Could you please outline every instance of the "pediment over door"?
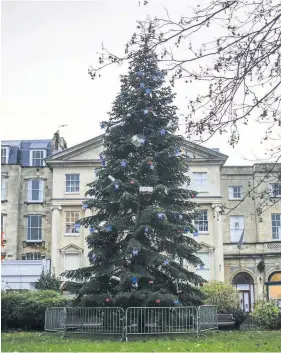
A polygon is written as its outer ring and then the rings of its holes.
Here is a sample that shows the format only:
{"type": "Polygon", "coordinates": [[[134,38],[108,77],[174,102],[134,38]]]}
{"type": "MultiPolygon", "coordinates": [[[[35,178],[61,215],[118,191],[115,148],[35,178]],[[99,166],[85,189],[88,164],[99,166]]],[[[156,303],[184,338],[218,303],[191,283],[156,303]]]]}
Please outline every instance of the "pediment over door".
{"type": "Polygon", "coordinates": [[[60,249],[60,252],[67,253],[79,253],[83,252],[83,249],[78,246],[74,244],[68,244],[68,245],[60,249]]]}

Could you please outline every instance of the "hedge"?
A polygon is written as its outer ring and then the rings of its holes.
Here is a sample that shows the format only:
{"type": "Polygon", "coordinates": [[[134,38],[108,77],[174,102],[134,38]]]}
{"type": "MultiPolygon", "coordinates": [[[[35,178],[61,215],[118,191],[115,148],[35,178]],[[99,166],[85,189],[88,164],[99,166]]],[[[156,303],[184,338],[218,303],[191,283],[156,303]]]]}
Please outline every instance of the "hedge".
{"type": "Polygon", "coordinates": [[[22,291],[2,292],[1,299],[1,308],[2,314],[1,319],[2,329],[44,330],[44,321],[45,311],[47,307],[62,306],[67,306],[71,305],[70,300],[64,297],[58,292],[51,290],[38,290],[34,291],[22,291]]]}

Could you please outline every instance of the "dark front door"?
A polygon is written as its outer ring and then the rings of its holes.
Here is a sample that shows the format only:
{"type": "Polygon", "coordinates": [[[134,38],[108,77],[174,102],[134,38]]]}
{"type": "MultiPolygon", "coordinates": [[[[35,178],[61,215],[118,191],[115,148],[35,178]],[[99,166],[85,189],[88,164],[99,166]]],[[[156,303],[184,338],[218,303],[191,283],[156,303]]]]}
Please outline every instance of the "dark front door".
{"type": "Polygon", "coordinates": [[[240,299],[240,307],[244,312],[248,312],[251,311],[251,301],[250,290],[246,290],[244,291],[239,291],[240,299]]]}

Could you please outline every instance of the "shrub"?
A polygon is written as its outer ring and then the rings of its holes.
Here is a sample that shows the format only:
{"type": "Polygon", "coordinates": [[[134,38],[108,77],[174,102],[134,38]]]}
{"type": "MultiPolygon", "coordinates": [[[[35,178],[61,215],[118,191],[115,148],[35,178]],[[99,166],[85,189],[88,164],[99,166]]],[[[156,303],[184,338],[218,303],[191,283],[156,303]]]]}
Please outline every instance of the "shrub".
{"type": "Polygon", "coordinates": [[[54,273],[52,275],[51,272],[44,272],[44,268],[40,276],[40,277],[36,283],[35,281],[35,288],[39,290],[52,290],[59,291],[60,289],[60,281],[58,277],[56,277],[54,273]]]}
{"type": "Polygon", "coordinates": [[[233,310],[239,310],[239,296],[238,292],[235,287],[230,284],[217,281],[212,281],[207,283],[202,287],[202,291],[203,291],[206,297],[205,304],[216,305],[219,313],[222,313],[226,311],[233,310]]]}
{"type": "Polygon", "coordinates": [[[278,323],[279,309],[274,301],[257,301],[254,306],[254,310],[250,315],[253,320],[259,325],[265,328],[270,329],[276,329],[278,323]]]}
{"type": "Polygon", "coordinates": [[[70,301],[57,292],[50,290],[44,290],[42,291],[31,291],[23,292],[19,291],[7,292],[2,292],[1,301],[2,315],[1,319],[2,327],[6,329],[18,329],[18,328],[26,330],[35,329],[44,329],[44,323],[45,311],[47,307],[62,306],[70,305],[70,301]]]}

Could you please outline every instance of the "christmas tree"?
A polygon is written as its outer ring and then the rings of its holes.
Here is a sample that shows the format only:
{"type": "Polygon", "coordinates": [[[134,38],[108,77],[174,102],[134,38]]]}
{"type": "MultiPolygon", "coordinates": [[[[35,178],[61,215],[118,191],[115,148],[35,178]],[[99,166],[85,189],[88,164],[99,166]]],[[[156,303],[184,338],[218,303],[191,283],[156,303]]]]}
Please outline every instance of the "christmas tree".
{"type": "Polygon", "coordinates": [[[194,238],[198,234],[192,222],[196,216],[195,203],[191,201],[197,194],[182,185],[189,185],[188,170],[188,159],[182,148],[185,143],[184,137],[175,134],[178,128],[177,108],[172,104],[174,96],[169,86],[165,85],[165,72],[158,69],[157,54],[151,49],[150,34],[143,34],[136,50],[132,51],[129,73],[121,77],[121,89],[115,100],[108,121],[101,122],[101,128],[105,129],[104,140],[104,152],[100,155],[101,167],[97,169],[97,179],[91,183],[84,206],[96,210],[95,215],[80,220],[80,225],[89,228],[88,245],[90,266],[67,272],[66,277],[70,280],[66,288],[77,294],[77,301],[80,305],[91,306],[109,305],[134,306],[192,305],[201,303],[202,294],[197,285],[204,280],[185,266],[196,266],[202,263],[195,253],[201,248],[194,238]]]}

